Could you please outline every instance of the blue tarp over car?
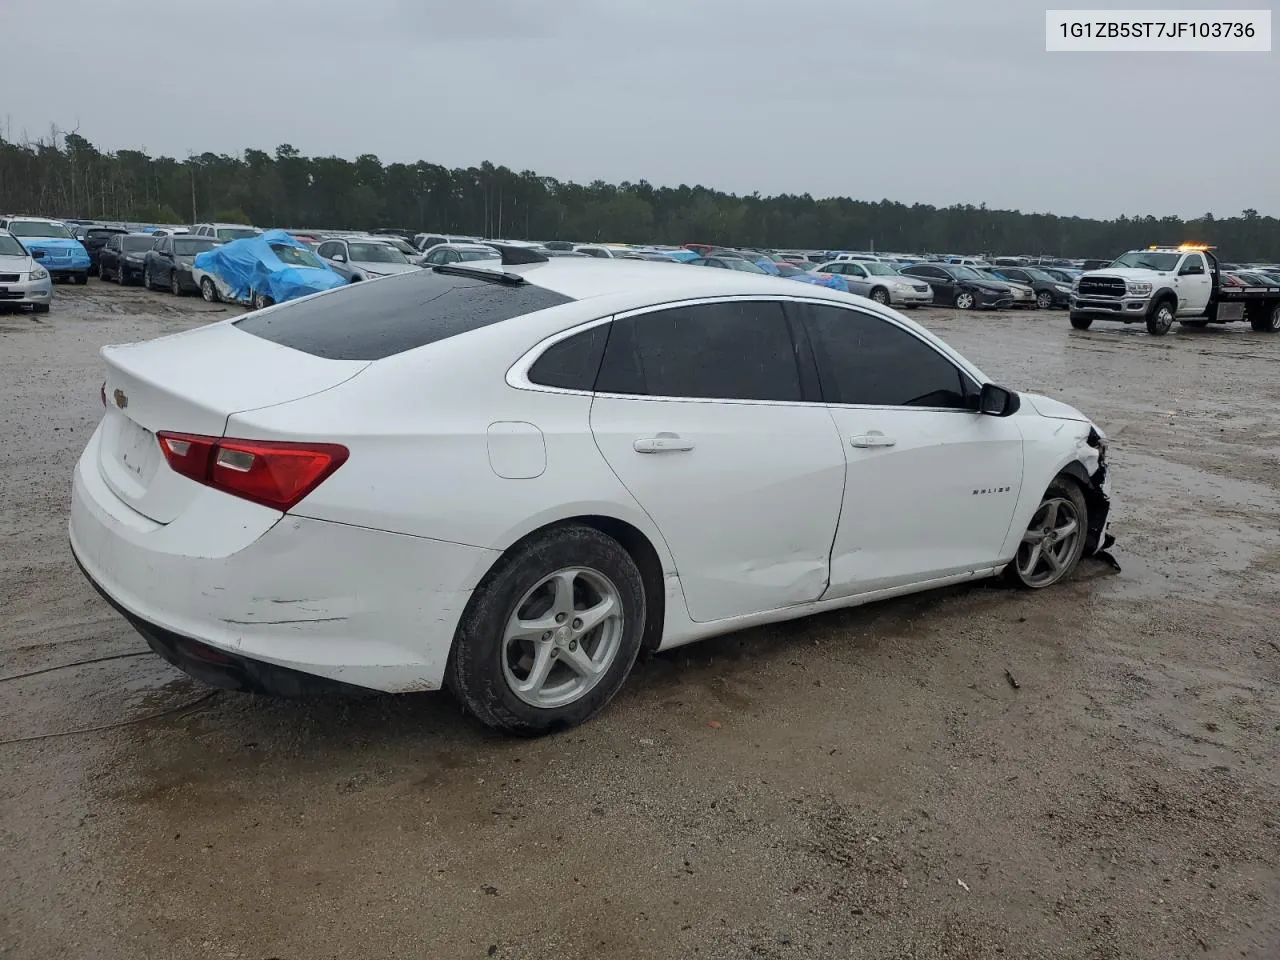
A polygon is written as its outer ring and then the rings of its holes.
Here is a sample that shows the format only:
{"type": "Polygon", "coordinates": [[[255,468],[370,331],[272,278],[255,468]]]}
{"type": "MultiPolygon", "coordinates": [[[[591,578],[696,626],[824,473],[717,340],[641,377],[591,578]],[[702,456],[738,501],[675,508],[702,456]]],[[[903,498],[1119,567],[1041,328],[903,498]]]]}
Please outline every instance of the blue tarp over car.
{"type": "Polygon", "coordinates": [[[195,258],[193,266],[217,277],[236,299],[248,303],[255,293],[265,294],[278,303],[344,285],[346,281],[331,269],[308,247],[283,230],[270,230],[258,236],[239,239],[200,253],[195,258]]]}

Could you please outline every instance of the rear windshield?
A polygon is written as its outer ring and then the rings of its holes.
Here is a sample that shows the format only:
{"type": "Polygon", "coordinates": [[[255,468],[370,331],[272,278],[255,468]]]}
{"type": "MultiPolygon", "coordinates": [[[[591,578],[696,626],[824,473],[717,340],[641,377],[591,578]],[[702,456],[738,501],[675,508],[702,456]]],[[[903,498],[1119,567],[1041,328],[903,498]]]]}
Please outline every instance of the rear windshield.
{"type": "Polygon", "coordinates": [[[152,248],[156,242],[156,238],[149,235],[144,234],[142,235],[127,235],[122,238],[122,245],[124,250],[131,252],[135,252],[147,250],[152,248]]]}
{"type": "Polygon", "coordinates": [[[373,284],[351,284],[312,299],[286,303],[270,311],[249,313],[235,323],[240,329],[279,344],[326,359],[353,360],[377,360],[511,318],[572,302],[571,298],[528,283],[517,286],[426,270],[392,276],[373,284]]]}
{"type": "Polygon", "coordinates": [[[215,244],[212,238],[189,238],[185,236],[179,238],[175,238],[173,242],[174,252],[180,255],[191,255],[213,249],[215,244]]]}

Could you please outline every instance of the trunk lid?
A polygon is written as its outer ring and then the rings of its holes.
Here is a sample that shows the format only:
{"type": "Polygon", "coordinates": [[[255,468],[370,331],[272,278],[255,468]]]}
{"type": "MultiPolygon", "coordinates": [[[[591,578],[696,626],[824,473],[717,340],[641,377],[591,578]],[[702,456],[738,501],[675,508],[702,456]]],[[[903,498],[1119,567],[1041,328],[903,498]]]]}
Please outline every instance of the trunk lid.
{"type": "Polygon", "coordinates": [[[107,364],[105,417],[101,427],[99,469],[106,484],[134,510],[161,524],[175,520],[204,487],[168,468],[155,433],[164,430],[223,437],[229,416],[292,401],[332,388],[358,374],[370,364],[366,361],[329,360],[304,353],[241,331],[232,323],[222,323],[144,343],[103,347],[102,354],[107,364]]]}

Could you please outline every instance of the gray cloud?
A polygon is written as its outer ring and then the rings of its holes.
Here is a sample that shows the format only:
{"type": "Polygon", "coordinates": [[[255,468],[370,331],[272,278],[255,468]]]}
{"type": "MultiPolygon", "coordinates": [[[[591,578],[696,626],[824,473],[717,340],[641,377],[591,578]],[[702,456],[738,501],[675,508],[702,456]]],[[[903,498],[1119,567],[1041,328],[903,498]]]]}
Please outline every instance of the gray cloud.
{"type": "MultiPolygon", "coordinates": [[[[73,128],[105,148],[135,147],[176,156],[291,143],[303,152],[468,165],[487,160],[566,179],[700,183],[738,192],[790,192],[945,204],[960,202],[1083,215],[1237,213],[1246,206],[1280,214],[1280,186],[1272,160],[1279,146],[1280,68],[1274,54],[1049,54],[1044,51],[1044,7],[1019,0],[786,0],[310,0],[306,4],[232,0],[211,4],[61,0],[55,15],[36,3],[10,5],[3,14],[7,37],[42,37],[42,42],[8,43],[2,117],[13,135],[73,128]],[[51,18],[72,27],[50,32],[51,18]]],[[[1185,7],[1237,7],[1239,0],[1196,0],[1185,7]]]]}

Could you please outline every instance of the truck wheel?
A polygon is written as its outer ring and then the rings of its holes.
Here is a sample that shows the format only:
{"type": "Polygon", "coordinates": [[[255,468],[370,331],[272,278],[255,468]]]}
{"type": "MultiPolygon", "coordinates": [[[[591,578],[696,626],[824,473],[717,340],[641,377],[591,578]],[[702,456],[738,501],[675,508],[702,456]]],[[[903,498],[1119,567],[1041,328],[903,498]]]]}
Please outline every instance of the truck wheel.
{"type": "Polygon", "coordinates": [[[1265,308],[1257,310],[1250,319],[1252,329],[1257,332],[1273,333],[1280,332],[1280,303],[1270,305],[1269,311],[1265,308]]]}
{"type": "Polygon", "coordinates": [[[1165,335],[1172,327],[1175,317],[1173,301],[1166,298],[1158,301],[1153,307],[1146,320],[1146,324],[1149,334],[1156,336],[1165,335]]]}
{"type": "Polygon", "coordinates": [[[1089,330],[1093,321],[1092,317],[1073,314],[1070,317],[1071,326],[1076,329],[1083,330],[1089,330]]]}

